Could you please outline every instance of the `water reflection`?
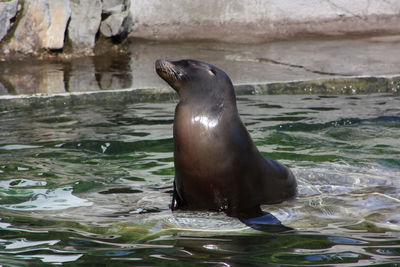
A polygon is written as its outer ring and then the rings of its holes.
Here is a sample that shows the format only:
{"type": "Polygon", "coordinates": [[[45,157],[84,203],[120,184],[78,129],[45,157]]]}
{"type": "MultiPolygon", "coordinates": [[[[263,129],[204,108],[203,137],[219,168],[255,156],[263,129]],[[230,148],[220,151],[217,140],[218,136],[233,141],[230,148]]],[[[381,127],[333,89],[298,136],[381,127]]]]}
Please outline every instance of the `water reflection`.
{"type": "Polygon", "coordinates": [[[37,59],[11,60],[0,62],[0,94],[25,94],[48,93],[58,93],[73,92],[92,91],[130,88],[132,84],[132,77],[130,63],[130,58],[127,54],[113,53],[98,56],[70,59],[53,59],[41,60],[37,59]]]}
{"type": "MultiPolygon", "coordinates": [[[[219,67],[228,73],[234,84],[240,86],[242,91],[255,89],[252,85],[263,85],[268,84],[268,90],[286,92],[339,92],[353,94],[357,92],[397,92],[400,88],[396,78],[387,80],[382,78],[369,78],[345,80],[331,78],[349,76],[364,76],[369,73],[384,75],[398,73],[398,65],[394,57],[388,58],[386,54],[379,53],[384,50],[379,44],[361,43],[362,45],[373,46],[377,48],[374,55],[378,62],[384,62],[385,67],[379,69],[379,64],[370,64],[371,56],[355,58],[353,49],[359,44],[356,40],[348,40],[343,42],[347,45],[353,42],[352,49],[345,51],[340,50],[337,54],[342,56],[342,60],[331,60],[332,48],[337,49],[342,46],[341,40],[336,46],[332,44],[332,40],[322,41],[277,42],[258,44],[242,44],[211,42],[194,42],[162,43],[139,40],[132,40],[125,45],[126,52],[112,52],[92,57],[63,59],[59,58],[42,60],[31,58],[23,60],[9,60],[0,62],[0,95],[13,94],[53,93],[74,92],[88,92],[101,90],[131,88],[135,89],[156,88],[166,88],[165,84],[154,72],[154,63],[156,59],[164,58],[171,59],[193,58],[207,62],[219,67]],[[324,49],[326,54],[320,53],[317,59],[314,52],[320,48],[324,49]],[[329,78],[322,83],[316,82],[302,82],[290,83],[294,81],[316,81],[329,78]],[[351,64],[342,64],[351,58],[351,64]],[[339,69],[341,73],[336,73],[339,69]]],[[[315,111],[322,109],[331,109],[331,105],[323,106],[325,102],[321,101],[320,105],[314,107],[315,111]]],[[[329,100],[334,98],[324,98],[329,100]]]]}

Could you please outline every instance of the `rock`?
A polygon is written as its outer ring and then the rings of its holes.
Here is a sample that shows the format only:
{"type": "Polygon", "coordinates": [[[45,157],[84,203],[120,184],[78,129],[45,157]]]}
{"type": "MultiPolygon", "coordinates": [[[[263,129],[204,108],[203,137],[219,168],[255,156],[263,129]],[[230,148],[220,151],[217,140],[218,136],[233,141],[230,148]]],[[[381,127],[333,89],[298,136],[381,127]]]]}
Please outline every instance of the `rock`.
{"type": "Polygon", "coordinates": [[[0,41],[5,37],[11,25],[10,20],[15,17],[18,8],[18,0],[12,0],[10,1],[0,2],[0,41]]]}
{"type": "Polygon", "coordinates": [[[103,14],[108,14],[122,12],[127,10],[126,1],[124,0],[103,0],[103,4],[102,11],[103,14]]]}
{"type": "Polygon", "coordinates": [[[129,0],[103,0],[103,4],[102,11],[103,14],[107,14],[118,13],[123,12],[129,10],[131,5],[131,1],[129,0]]]}
{"type": "Polygon", "coordinates": [[[100,32],[105,36],[108,37],[112,37],[119,36],[123,37],[127,36],[130,31],[132,27],[133,23],[132,17],[129,11],[124,11],[126,12],[115,13],[109,16],[106,20],[102,21],[100,28],[100,32]]]}
{"type": "Polygon", "coordinates": [[[102,5],[101,0],[71,0],[71,19],[68,28],[68,36],[70,41],[71,41],[74,52],[91,52],[94,47],[95,43],[95,37],[98,31],[100,25],[101,19],[102,5]]]}
{"type": "Polygon", "coordinates": [[[131,30],[133,23],[132,14],[131,16],[130,10],[131,0],[103,0],[103,9],[102,13],[110,15],[101,23],[100,32],[107,37],[126,37],[131,30]]]}
{"type": "Polygon", "coordinates": [[[7,45],[5,50],[26,53],[30,53],[39,51],[42,49],[62,49],[64,45],[64,37],[67,23],[71,13],[70,4],[70,0],[25,0],[24,2],[23,13],[12,38],[8,45],[7,45]]]}

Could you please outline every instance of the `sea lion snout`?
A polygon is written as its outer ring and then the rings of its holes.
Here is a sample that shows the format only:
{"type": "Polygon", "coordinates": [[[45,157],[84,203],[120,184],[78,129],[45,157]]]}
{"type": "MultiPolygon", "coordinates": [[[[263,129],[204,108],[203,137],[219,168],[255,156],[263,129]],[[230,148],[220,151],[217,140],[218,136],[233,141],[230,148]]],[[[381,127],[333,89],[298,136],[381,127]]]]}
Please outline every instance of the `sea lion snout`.
{"type": "Polygon", "coordinates": [[[155,68],[158,75],[162,78],[167,81],[169,74],[168,69],[171,69],[171,66],[169,65],[173,65],[168,61],[163,59],[157,59],[155,63],[155,68]]]}
{"type": "Polygon", "coordinates": [[[177,91],[179,87],[178,83],[184,80],[186,76],[185,72],[183,69],[172,62],[164,59],[157,59],[155,63],[155,67],[157,74],[169,84],[177,91]]]}
{"type": "Polygon", "coordinates": [[[166,62],[170,63],[170,62],[164,59],[157,59],[155,63],[155,67],[158,74],[160,73],[158,72],[164,71],[165,67],[164,66],[168,63],[166,62]]]}

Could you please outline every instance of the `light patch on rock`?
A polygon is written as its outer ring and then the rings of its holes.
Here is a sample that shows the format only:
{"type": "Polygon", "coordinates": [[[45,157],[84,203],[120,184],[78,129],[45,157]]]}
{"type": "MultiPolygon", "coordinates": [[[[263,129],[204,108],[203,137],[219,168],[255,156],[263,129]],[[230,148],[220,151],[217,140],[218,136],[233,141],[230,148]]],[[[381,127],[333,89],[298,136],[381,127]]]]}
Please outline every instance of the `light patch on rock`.
{"type": "Polygon", "coordinates": [[[106,20],[102,21],[100,28],[101,33],[105,36],[107,37],[120,36],[126,36],[130,31],[132,27],[133,23],[132,17],[130,12],[126,10],[126,12],[115,13],[109,16],[106,20]]]}
{"type": "Polygon", "coordinates": [[[68,27],[68,36],[70,41],[71,41],[74,52],[91,52],[94,47],[95,43],[95,37],[100,25],[101,20],[102,4],[100,0],[72,0],[71,3],[72,14],[71,15],[71,20],[68,27]]]}
{"type": "Polygon", "coordinates": [[[67,23],[70,17],[71,11],[69,0],[25,0],[24,4],[22,17],[18,24],[13,37],[5,49],[6,52],[11,51],[26,53],[31,53],[39,51],[42,49],[62,49],[64,45],[64,37],[67,23]]]}
{"type": "Polygon", "coordinates": [[[7,33],[11,26],[10,20],[15,17],[18,7],[18,0],[12,0],[10,1],[0,2],[0,41],[5,37],[7,33]]]}

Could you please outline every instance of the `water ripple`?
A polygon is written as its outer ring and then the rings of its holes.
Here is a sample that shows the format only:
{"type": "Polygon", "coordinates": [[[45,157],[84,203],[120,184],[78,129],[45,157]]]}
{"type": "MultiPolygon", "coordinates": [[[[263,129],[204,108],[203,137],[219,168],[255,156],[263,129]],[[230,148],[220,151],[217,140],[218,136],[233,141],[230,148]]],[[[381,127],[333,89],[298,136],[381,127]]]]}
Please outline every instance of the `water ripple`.
{"type": "Polygon", "coordinates": [[[1,114],[0,139],[0,264],[17,266],[24,265],[58,264],[87,265],[94,264],[128,266],[138,264],[160,266],[175,264],[179,261],[190,266],[202,263],[206,266],[312,265],[359,265],[397,263],[400,259],[400,218],[398,214],[400,203],[399,157],[400,99],[392,96],[372,95],[352,97],[340,96],[258,96],[239,97],[238,106],[240,114],[261,152],[267,156],[281,161],[292,169],[298,180],[299,194],[296,200],[276,205],[263,205],[262,209],[296,231],[284,233],[272,233],[258,232],[239,221],[222,213],[181,211],[172,213],[169,209],[174,175],[172,127],[175,103],[132,103],[113,106],[84,106],[55,109],[50,108],[1,114]]]}

